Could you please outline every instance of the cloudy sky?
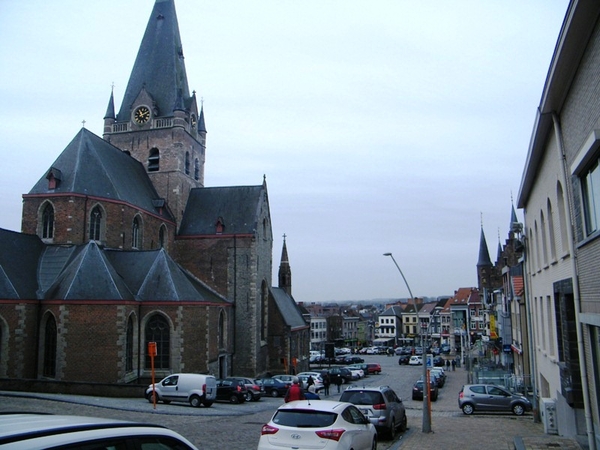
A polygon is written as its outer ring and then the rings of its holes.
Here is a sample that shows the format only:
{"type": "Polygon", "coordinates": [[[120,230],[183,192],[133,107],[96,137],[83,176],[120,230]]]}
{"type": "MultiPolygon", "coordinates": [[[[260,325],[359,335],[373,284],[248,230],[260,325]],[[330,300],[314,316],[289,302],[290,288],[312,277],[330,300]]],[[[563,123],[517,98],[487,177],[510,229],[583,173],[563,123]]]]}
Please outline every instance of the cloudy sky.
{"type": "MultiPolygon", "coordinates": [[[[190,87],[203,99],[208,132],[205,177],[206,186],[257,185],[267,178],[274,237],[274,285],[285,233],[292,270],[294,298],[304,302],[408,297],[408,290],[392,260],[382,255],[392,251],[415,296],[451,295],[458,287],[477,286],[476,268],[482,222],[492,259],[496,258],[498,239],[507,239],[512,199],[517,197],[535,115],[568,0],[414,1],[294,0],[219,1],[175,0],[190,87]]],[[[0,185],[0,228],[20,231],[21,195],[29,191],[83,125],[100,136],[112,83],[118,109],[154,0],[27,0],[1,0],[0,7],[0,146],[2,158],[0,185]]]]}

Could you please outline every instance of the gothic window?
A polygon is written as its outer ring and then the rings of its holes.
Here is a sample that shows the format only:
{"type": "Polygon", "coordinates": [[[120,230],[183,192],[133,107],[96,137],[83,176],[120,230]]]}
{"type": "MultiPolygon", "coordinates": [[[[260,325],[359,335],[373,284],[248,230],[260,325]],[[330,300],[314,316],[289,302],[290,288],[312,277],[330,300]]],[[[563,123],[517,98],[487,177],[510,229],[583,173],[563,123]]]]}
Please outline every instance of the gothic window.
{"type": "Polygon", "coordinates": [[[260,324],[261,340],[266,340],[268,333],[268,290],[265,281],[263,280],[261,291],[261,301],[260,324]]]}
{"type": "Polygon", "coordinates": [[[188,175],[190,174],[190,156],[189,152],[186,152],[185,155],[185,174],[188,175]]]}
{"type": "Polygon", "coordinates": [[[158,149],[156,148],[152,148],[149,153],[148,162],[148,170],[149,172],[158,171],[160,167],[160,153],[158,149]]]}
{"type": "Polygon", "coordinates": [[[159,230],[159,248],[163,248],[166,246],[166,242],[167,234],[166,227],[163,225],[162,224],[159,230]]]}
{"type": "Polygon", "coordinates": [[[54,235],[54,208],[50,203],[46,203],[42,213],[42,239],[52,239],[54,235]]]}
{"type": "Polygon", "coordinates": [[[198,181],[199,179],[200,166],[199,165],[199,160],[197,157],[194,162],[194,179],[198,181]]]}
{"type": "Polygon", "coordinates": [[[126,332],[125,365],[126,372],[131,372],[133,369],[133,345],[134,331],[133,320],[131,315],[128,320],[126,332]]]}
{"type": "Polygon", "coordinates": [[[225,315],[224,311],[220,311],[219,318],[218,340],[218,348],[223,350],[226,346],[225,332],[226,330],[226,322],[225,315]]]}
{"type": "Polygon", "coordinates": [[[103,219],[102,213],[102,209],[97,204],[92,210],[90,216],[89,240],[100,241],[101,239],[101,234],[103,219]]]}
{"type": "MultiPolygon", "coordinates": [[[[148,320],[145,331],[145,349],[148,349],[148,342],[155,342],[157,353],[154,359],[154,365],[155,369],[169,369],[170,365],[170,327],[166,319],[161,314],[155,314],[148,320]]],[[[145,365],[146,369],[151,369],[151,357],[146,353],[145,365]]]]}
{"type": "Polygon", "coordinates": [[[554,214],[552,206],[550,199],[547,199],[547,210],[548,232],[548,236],[550,248],[550,257],[552,261],[556,261],[556,248],[555,233],[554,214]]]}
{"type": "Polygon", "coordinates": [[[43,367],[43,376],[52,378],[56,377],[57,344],[57,329],[55,320],[53,316],[49,314],[46,321],[44,332],[44,345],[43,352],[44,350],[43,367]]]}
{"type": "Polygon", "coordinates": [[[560,230],[560,238],[562,250],[562,254],[561,256],[565,254],[569,251],[568,246],[568,242],[566,214],[565,203],[562,186],[559,181],[557,184],[557,204],[559,220],[560,230]]]}
{"type": "Polygon", "coordinates": [[[132,248],[136,249],[140,249],[141,247],[141,232],[140,221],[139,217],[136,216],[133,221],[132,228],[132,248]]]}

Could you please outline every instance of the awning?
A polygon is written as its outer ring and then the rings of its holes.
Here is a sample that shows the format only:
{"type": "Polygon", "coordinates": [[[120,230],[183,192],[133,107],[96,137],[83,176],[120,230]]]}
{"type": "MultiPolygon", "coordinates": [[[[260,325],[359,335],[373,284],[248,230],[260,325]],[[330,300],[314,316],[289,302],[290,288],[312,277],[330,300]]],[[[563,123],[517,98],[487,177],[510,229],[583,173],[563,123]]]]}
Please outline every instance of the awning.
{"type": "Polygon", "coordinates": [[[522,354],[522,350],[520,348],[515,346],[516,345],[511,344],[511,349],[516,353],[520,355],[522,354]]]}

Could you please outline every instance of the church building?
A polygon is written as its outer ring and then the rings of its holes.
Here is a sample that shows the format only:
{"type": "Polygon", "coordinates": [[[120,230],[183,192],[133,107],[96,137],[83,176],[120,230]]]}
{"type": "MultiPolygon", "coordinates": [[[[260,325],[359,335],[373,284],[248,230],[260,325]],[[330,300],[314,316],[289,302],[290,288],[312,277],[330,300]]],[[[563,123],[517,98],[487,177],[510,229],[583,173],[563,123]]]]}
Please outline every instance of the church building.
{"type": "Polygon", "coordinates": [[[176,372],[210,373],[218,377],[234,375],[255,376],[271,370],[292,370],[289,360],[302,367],[309,354],[309,329],[291,295],[291,271],[287,281],[290,291],[271,286],[273,238],[266,179],[254,186],[204,187],[207,130],[203,108],[189,89],[174,0],[156,0],[123,98],[117,110],[112,91],[105,114],[103,137],[82,128],[28,193],[24,194],[21,233],[0,229],[0,377],[96,383],[139,383],[148,380],[152,364],[158,377],[176,372]],[[157,344],[154,359],[148,351],[150,341],[157,344]]]}

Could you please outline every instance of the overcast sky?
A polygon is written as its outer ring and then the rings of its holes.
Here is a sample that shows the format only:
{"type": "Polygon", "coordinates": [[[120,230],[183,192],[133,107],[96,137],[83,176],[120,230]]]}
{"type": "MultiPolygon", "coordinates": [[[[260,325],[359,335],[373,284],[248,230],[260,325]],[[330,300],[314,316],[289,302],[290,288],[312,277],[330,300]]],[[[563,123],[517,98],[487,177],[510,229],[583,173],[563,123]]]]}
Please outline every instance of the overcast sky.
{"type": "MultiPolygon", "coordinates": [[[[384,1],[321,0],[233,1],[175,0],[190,89],[203,99],[207,131],[205,186],[259,185],[266,174],[274,236],[273,282],[276,286],[284,232],[292,270],[293,295],[297,301],[355,300],[408,297],[408,290],[392,260],[382,254],[392,251],[415,296],[451,295],[459,287],[478,286],[476,269],[482,220],[492,260],[496,258],[499,237],[504,243],[510,222],[511,198],[517,197],[536,110],[559,32],[568,4],[568,0],[384,1]]],[[[0,185],[0,228],[20,231],[22,196],[34,186],[83,125],[100,137],[112,83],[118,110],[154,1],[150,0],[0,0],[0,146],[2,158],[0,185]]]]}

